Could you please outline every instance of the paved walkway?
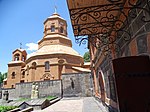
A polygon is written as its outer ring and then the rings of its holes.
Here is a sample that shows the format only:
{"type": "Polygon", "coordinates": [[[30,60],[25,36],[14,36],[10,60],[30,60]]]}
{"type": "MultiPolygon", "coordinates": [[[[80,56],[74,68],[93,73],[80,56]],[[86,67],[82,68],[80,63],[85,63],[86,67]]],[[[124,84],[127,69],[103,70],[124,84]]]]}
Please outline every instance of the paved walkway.
{"type": "Polygon", "coordinates": [[[96,100],[94,99],[96,98],[90,97],[88,98],[84,98],[83,101],[83,111],[81,112],[107,112],[105,108],[102,104],[103,103],[101,103],[96,100]]]}
{"type": "Polygon", "coordinates": [[[64,98],[56,103],[44,109],[45,110],[33,111],[34,112],[108,112],[105,109],[105,108],[102,104],[97,101],[92,97],[86,97],[84,98],[64,98]]]}

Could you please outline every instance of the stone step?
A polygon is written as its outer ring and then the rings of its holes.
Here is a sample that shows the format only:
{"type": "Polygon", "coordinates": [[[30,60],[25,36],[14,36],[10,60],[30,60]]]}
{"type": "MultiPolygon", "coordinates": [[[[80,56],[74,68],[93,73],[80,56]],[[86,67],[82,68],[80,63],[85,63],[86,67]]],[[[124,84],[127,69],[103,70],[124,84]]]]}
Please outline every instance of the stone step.
{"type": "Polygon", "coordinates": [[[60,97],[55,99],[51,101],[50,100],[50,104],[53,104],[60,100],[61,98],[60,97]]]}
{"type": "Polygon", "coordinates": [[[24,109],[20,111],[17,112],[29,112],[33,111],[33,107],[29,107],[24,109]]]}
{"type": "Polygon", "coordinates": [[[7,112],[16,112],[20,111],[20,108],[16,108],[14,109],[7,112]]]}

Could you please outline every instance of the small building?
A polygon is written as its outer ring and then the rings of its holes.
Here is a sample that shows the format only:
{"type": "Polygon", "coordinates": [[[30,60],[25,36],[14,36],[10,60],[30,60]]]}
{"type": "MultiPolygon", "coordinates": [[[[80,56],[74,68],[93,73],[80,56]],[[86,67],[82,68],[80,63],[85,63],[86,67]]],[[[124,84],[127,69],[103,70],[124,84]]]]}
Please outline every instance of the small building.
{"type": "Polygon", "coordinates": [[[15,88],[15,84],[18,83],[30,82],[48,80],[54,80],[61,79],[61,75],[63,74],[70,73],[80,73],[87,70],[89,72],[87,69],[87,65],[84,65],[84,61],[81,55],[72,48],[72,44],[71,40],[67,37],[67,24],[65,20],[58,14],[55,12],[49,17],[44,21],[44,35],[42,39],[38,42],[38,50],[28,56],[26,51],[22,49],[16,49],[12,54],[12,61],[8,63],[8,73],[7,80],[4,80],[4,88],[15,88]]]}

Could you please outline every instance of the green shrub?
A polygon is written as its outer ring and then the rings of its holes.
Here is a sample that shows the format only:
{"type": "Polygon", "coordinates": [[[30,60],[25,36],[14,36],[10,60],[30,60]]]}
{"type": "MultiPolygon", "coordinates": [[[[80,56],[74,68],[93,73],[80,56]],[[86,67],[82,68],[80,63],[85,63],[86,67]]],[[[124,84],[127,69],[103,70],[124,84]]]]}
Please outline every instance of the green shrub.
{"type": "Polygon", "coordinates": [[[17,106],[0,106],[0,112],[6,112],[13,109],[17,108],[17,106]]]}
{"type": "Polygon", "coordinates": [[[21,98],[16,101],[27,101],[32,99],[30,98],[21,98]]]}

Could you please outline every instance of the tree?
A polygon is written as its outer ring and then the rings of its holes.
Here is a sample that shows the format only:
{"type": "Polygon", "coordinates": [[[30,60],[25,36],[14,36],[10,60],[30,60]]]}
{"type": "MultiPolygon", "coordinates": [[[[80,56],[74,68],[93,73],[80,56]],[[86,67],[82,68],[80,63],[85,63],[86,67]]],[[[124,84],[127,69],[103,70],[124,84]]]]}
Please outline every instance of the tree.
{"type": "Polygon", "coordinates": [[[83,57],[84,59],[84,62],[90,62],[90,55],[89,51],[87,53],[86,51],[83,57]]]}
{"type": "Polygon", "coordinates": [[[7,72],[2,74],[0,71],[0,84],[2,84],[4,79],[7,78],[7,72]]]}
{"type": "Polygon", "coordinates": [[[0,85],[3,81],[3,76],[1,72],[0,73],[0,85]]]}
{"type": "Polygon", "coordinates": [[[4,79],[7,78],[7,72],[5,72],[4,74],[3,72],[3,77],[4,79]]]}

